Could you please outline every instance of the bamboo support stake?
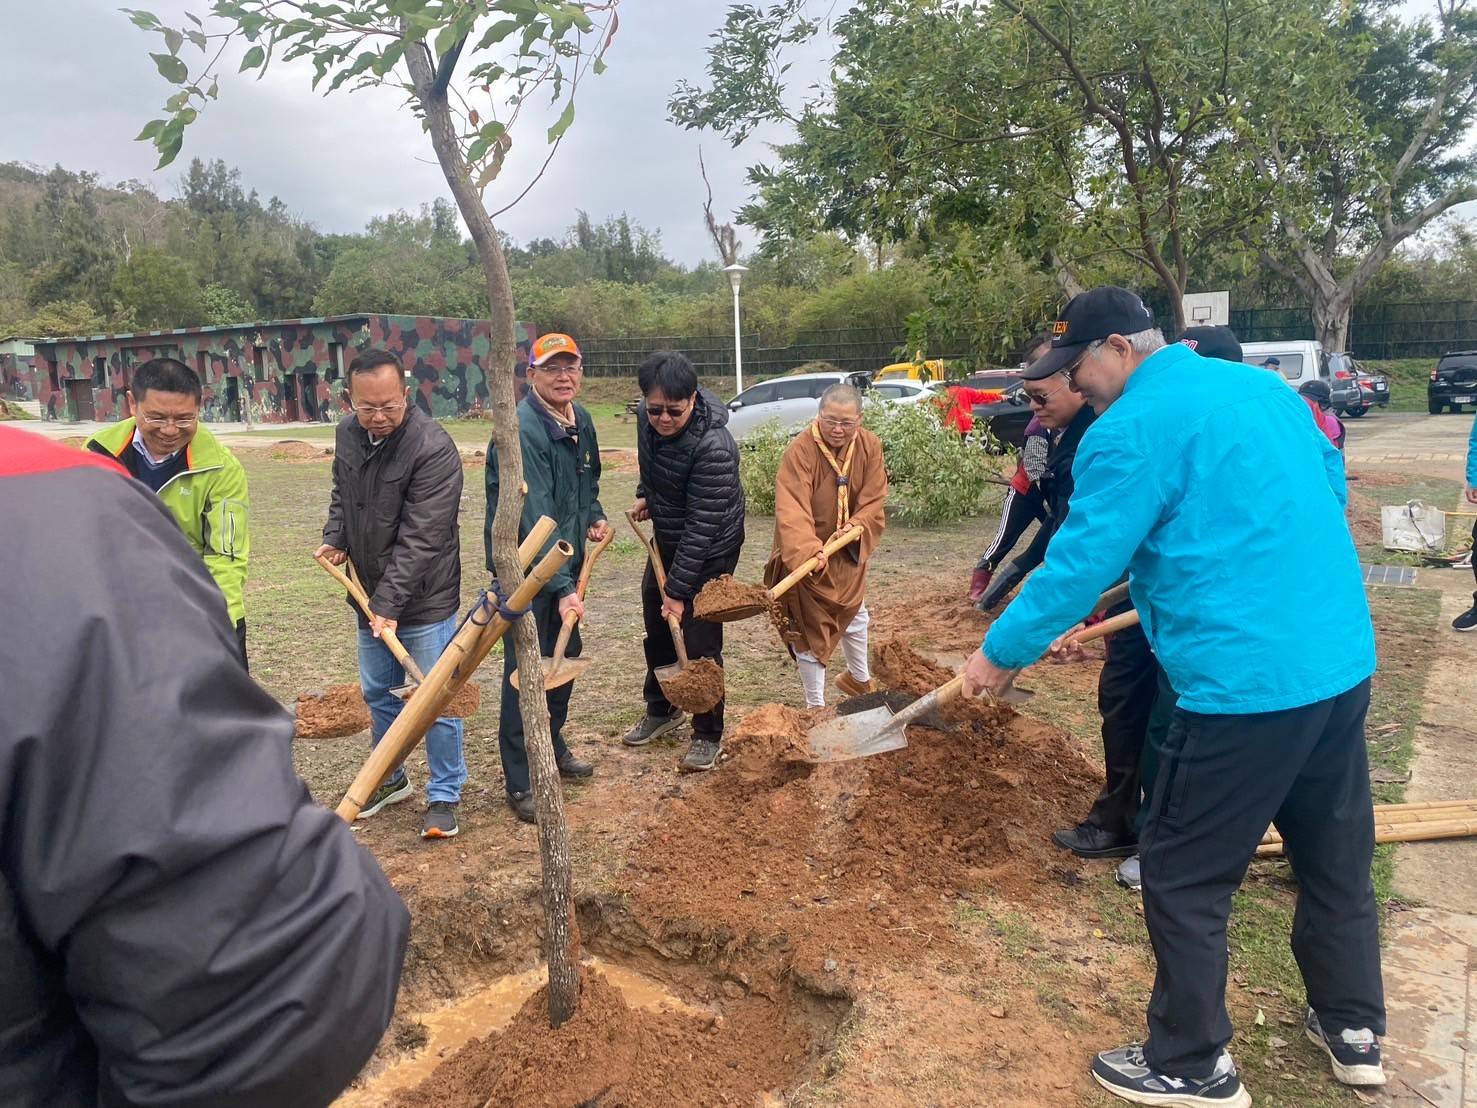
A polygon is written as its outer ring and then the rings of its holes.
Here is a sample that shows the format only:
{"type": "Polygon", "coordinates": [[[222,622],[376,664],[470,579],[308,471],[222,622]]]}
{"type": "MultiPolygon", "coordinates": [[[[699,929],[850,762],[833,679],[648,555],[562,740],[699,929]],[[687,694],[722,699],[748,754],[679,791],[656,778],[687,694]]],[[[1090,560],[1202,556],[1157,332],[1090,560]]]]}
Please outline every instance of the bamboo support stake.
{"type": "MultiPolygon", "coordinates": [[[[1422,802],[1413,806],[1397,805],[1375,806],[1374,813],[1376,826],[1391,824],[1448,822],[1470,818],[1477,819],[1477,801],[1437,802],[1435,807],[1422,802]]],[[[1272,826],[1261,839],[1263,844],[1281,842],[1283,836],[1272,826]]]]}
{"type": "MultiPolygon", "coordinates": [[[[1375,839],[1376,843],[1429,841],[1477,836],[1477,815],[1472,818],[1438,822],[1377,823],[1375,839]]],[[[1283,854],[1284,844],[1280,841],[1263,843],[1256,850],[1257,856],[1279,855],[1283,854]]]]}
{"type": "MultiPolygon", "coordinates": [[[[366,760],[338,806],[336,813],[347,822],[352,822],[379,786],[416,746],[510,625],[501,615],[494,615],[484,626],[467,619],[426,678],[366,760]]],[[[551,548],[507,602],[510,608],[524,609],[573,554],[572,547],[561,541],[551,548]]],[[[556,525],[550,519],[545,529],[542,520],[519,548],[520,559],[528,549],[531,559],[556,525]],[[544,537],[533,541],[540,529],[544,537]]]]}

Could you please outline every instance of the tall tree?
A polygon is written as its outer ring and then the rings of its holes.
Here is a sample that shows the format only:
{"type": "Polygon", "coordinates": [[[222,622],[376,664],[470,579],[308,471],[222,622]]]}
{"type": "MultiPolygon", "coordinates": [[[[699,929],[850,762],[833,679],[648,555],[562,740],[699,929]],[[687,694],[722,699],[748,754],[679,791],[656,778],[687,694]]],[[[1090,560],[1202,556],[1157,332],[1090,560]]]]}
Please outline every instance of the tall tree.
{"type": "MultiPolygon", "coordinates": [[[[491,319],[490,389],[493,408],[493,441],[503,472],[493,531],[492,551],[498,578],[511,593],[524,578],[517,554],[524,493],[513,380],[517,338],[512,290],[500,237],[482,192],[499,178],[520,112],[537,92],[563,108],[547,133],[551,159],[575,115],[575,93],[588,73],[599,74],[617,26],[617,0],[442,0],[358,0],[354,2],[301,4],[284,0],[212,0],[210,11],[222,30],[215,31],[193,17],[190,26],[172,29],[144,10],[129,12],[136,26],[161,34],[167,52],[152,54],[160,74],[178,88],[166,104],[167,117],[148,122],[138,138],[153,141],[165,165],[179,153],[186,129],[217,94],[215,67],[233,40],[250,42],[240,68],[264,73],[272,58],[311,60],[314,88],[327,79],[330,93],[345,85],[392,85],[407,92],[408,107],[421,119],[460,215],[468,227],[484,271],[491,319]],[[188,40],[208,59],[194,75],[178,54],[188,40]]],[[[542,860],[551,1024],[558,1026],[574,1013],[579,995],[578,932],[574,917],[568,836],[546,710],[537,633],[531,621],[517,620],[512,630],[522,682],[521,709],[526,733],[542,860]]]]}

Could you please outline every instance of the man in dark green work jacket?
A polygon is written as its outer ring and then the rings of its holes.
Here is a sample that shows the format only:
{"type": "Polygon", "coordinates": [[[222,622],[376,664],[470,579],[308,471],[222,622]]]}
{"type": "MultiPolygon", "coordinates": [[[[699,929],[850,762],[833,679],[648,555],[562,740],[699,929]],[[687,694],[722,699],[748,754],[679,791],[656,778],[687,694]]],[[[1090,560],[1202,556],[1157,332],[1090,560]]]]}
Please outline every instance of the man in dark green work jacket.
{"type": "MultiPolygon", "coordinates": [[[[575,592],[584,557],[586,540],[600,542],[610,528],[599,499],[600,457],[594,426],[588,411],[573,402],[582,381],[582,357],[572,337],[558,333],[541,336],[532,348],[528,373],[529,391],[517,409],[527,495],[519,528],[520,541],[542,515],[554,519],[559,525],[538,556],[562,539],[574,547],[574,555],[533,601],[529,615],[537,624],[541,655],[550,657],[566,612],[583,616],[584,604],[575,592]]],[[[508,803],[519,819],[535,823],[520,704],[510,679],[517,666],[511,636],[505,642],[499,737],[508,803]]],[[[573,687],[572,681],[546,693],[551,733],[559,772],[566,780],[592,777],[593,765],[574,756],[561,736],[573,687]]],[[[486,475],[487,505],[485,536],[488,569],[492,570],[492,531],[499,491],[499,468],[495,448],[490,445],[486,475]]],[[[570,636],[566,657],[578,657],[582,649],[578,626],[570,636]]]]}

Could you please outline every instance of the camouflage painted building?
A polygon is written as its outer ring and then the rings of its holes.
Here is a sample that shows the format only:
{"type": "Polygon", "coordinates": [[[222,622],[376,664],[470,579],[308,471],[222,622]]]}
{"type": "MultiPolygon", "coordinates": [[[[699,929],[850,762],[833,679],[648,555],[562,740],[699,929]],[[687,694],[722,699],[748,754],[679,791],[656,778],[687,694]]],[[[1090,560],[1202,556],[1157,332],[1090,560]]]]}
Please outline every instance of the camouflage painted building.
{"type": "Polygon", "coordinates": [[[13,336],[2,336],[0,340],[0,394],[9,399],[29,400],[35,398],[32,362],[34,350],[30,339],[13,336]]]}
{"type": "MultiPolygon", "coordinates": [[[[362,314],[140,333],[35,340],[35,395],[48,417],[66,420],[117,420],[127,414],[124,398],[135,366],[158,356],[172,356],[195,368],[203,384],[202,415],[207,420],[243,420],[265,422],[332,421],[347,409],[342,397],[347,365],[359,351],[378,346],[398,354],[415,383],[414,400],[428,415],[452,416],[485,406],[489,399],[485,367],[490,349],[489,321],[419,316],[362,314]]],[[[529,347],[535,335],[531,324],[519,324],[518,393],[522,393],[529,347]]]]}

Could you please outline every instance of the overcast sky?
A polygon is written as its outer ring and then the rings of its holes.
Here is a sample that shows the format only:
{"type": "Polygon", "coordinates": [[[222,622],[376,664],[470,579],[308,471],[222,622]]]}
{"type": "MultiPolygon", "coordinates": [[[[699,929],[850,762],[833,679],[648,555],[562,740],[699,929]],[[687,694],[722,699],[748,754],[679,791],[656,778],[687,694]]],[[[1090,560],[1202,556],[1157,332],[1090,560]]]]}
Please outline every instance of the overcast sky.
{"type": "MultiPolygon", "coordinates": [[[[204,13],[206,0],[0,0],[6,48],[0,71],[0,160],[96,171],[108,182],[137,177],[166,197],[178,196],[177,182],[190,157],[219,158],[241,169],[243,183],[283,202],[324,231],[359,231],[371,216],[448,195],[427,139],[391,90],[341,91],[326,99],[309,91],[311,64],[273,65],[262,81],[233,76],[238,63],[225,64],[220,97],[189,130],[177,163],[156,174],[153,147],[132,141],[144,123],[157,115],[170,90],[147,55],[164,49],[160,37],[136,30],[118,7],[140,6],[179,26],[185,11],[204,13]]],[[[581,88],[575,122],[547,175],[520,205],[498,221],[518,241],[562,234],[582,207],[596,220],[623,212],[661,234],[667,254],[691,265],[713,254],[702,223],[703,191],[696,158],[701,143],[720,216],[736,209],[748,197],[744,169],[767,156],[765,141],[783,141],[783,130],[761,132],[736,151],[714,136],[684,131],[667,121],[666,100],[679,78],[702,79],[707,37],[721,23],[727,0],[625,0],[607,72],[581,88]]],[[[508,197],[520,191],[544,156],[547,119],[526,118],[515,132],[515,149],[504,176],[508,197]]],[[[194,66],[200,55],[188,43],[181,54],[194,66]]]]}

